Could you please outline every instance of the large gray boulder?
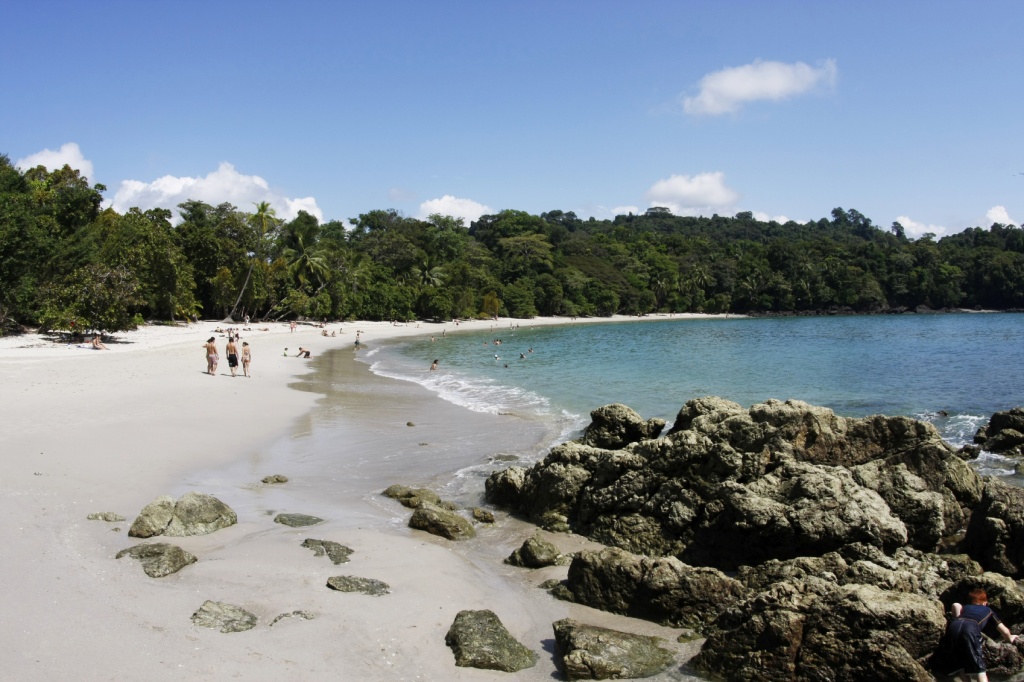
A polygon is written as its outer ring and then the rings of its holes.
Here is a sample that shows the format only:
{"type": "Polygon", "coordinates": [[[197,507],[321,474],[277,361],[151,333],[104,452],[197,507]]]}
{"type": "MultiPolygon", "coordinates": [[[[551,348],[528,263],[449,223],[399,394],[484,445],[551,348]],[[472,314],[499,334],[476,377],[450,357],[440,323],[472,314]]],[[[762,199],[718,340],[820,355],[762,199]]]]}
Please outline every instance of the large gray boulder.
{"type": "Polygon", "coordinates": [[[948,612],[953,603],[968,603],[968,593],[975,588],[985,589],[988,599],[988,603],[1005,622],[1011,625],[1018,625],[1024,622],[1024,591],[1018,583],[1003,575],[991,571],[975,575],[967,575],[949,585],[938,597],[948,612]]]}
{"type": "Polygon", "coordinates": [[[173,515],[163,535],[178,537],[208,534],[237,523],[237,516],[231,508],[213,496],[197,492],[189,492],[182,496],[175,505],[173,515]]]}
{"type": "Polygon", "coordinates": [[[631,408],[621,404],[610,404],[591,411],[592,422],[585,430],[580,442],[585,445],[606,449],[620,449],[631,443],[658,437],[665,425],[665,421],[657,418],[645,420],[631,408]]]}
{"type": "Polygon", "coordinates": [[[501,471],[495,472],[485,480],[485,497],[496,505],[506,507],[515,507],[519,500],[527,471],[524,467],[514,466],[501,471]]]}
{"type": "Polygon", "coordinates": [[[475,531],[471,523],[465,518],[455,512],[441,508],[429,503],[423,503],[416,507],[408,524],[412,528],[422,530],[452,540],[457,540],[475,537],[475,531]]]}
{"type": "Polygon", "coordinates": [[[673,557],[654,558],[632,554],[618,548],[607,548],[599,551],[587,550],[579,552],[570,563],[567,579],[551,592],[557,597],[607,611],[645,619],[666,625],[704,631],[724,609],[744,598],[748,591],[740,581],[730,578],[716,569],[689,566],[673,557]]]}
{"type": "Polygon", "coordinates": [[[715,623],[699,654],[691,661],[697,668],[725,680],[806,681],[826,679],[845,680],[932,680],[921,662],[935,650],[944,631],[945,620],[941,604],[934,599],[915,594],[890,592],[871,585],[854,584],[842,586],[809,575],[801,580],[780,582],[723,613],[715,623]]]}
{"type": "Polygon", "coordinates": [[[175,504],[174,498],[169,496],[161,496],[143,508],[130,527],[128,535],[131,537],[146,538],[163,534],[173,516],[175,504]]]}
{"type": "Polygon", "coordinates": [[[144,508],[133,523],[128,536],[144,538],[160,535],[179,537],[208,534],[237,523],[237,516],[231,508],[213,496],[197,492],[188,492],[176,502],[170,496],[161,496],[144,508]]]}
{"type": "Polygon", "coordinates": [[[998,572],[1017,579],[1024,577],[1024,489],[1008,485],[991,478],[985,486],[983,497],[971,515],[964,542],[967,552],[987,570],[998,572]]]}
{"type": "Polygon", "coordinates": [[[495,614],[488,610],[463,610],[458,613],[445,638],[445,642],[453,651],[457,666],[513,672],[534,666],[538,656],[519,642],[510,634],[495,614]]]}
{"type": "Polygon", "coordinates": [[[621,632],[605,628],[581,624],[571,619],[563,619],[553,623],[555,638],[562,657],[562,666],[568,680],[593,679],[598,680],[640,678],[656,675],[669,667],[674,659],[674,653],[660,645],[665,641],[659,638],[621,632]]]}
{"type": "Polygon", "coordinates": [[[987,424],[979,428],[973,441],[987,451],[1019,456],[1024,453],[1024,407],[1015,407],[1006,411],[994,413],[987,424]]]}
{"type": "Polygon", "coordinates": [[[172,574],[197,561],[195,556],[175,545],[164,543],[142,543],[120,551],[116,554],[115,558],[119,559],[126,556],[136,559],[140,562],[145,573],[150,577],[159,578],[172,574]]]}

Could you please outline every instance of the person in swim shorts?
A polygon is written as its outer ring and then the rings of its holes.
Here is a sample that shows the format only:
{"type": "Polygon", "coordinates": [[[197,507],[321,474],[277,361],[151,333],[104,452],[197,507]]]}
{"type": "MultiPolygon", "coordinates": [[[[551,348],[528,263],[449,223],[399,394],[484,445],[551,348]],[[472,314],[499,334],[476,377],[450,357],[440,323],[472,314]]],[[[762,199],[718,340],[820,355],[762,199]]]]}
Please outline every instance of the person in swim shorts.
{"type": "Polygon", "coordinates": [[[951,675],[958,675],[963,682],[988,682],[986,667],[983,651],[983,641],[982,634],[984,630],[997,631],[1007,642],[1014,643],[1018,638],[1001,621],[996,613],[988,606],[987,595],[984,589],[976,588],[969,592],[970,603],[963,605],[955,602],[952,607],[953,620],[948,623],[946,633],[946,644],[949,648],[950,662],[953,667],[951,675]]]}
{"type": "Polygon", "coordinates": [[[227,358],[232,377],[237,376],[238,358],[238,348],[236,342],[233,337],[229,336],[228,342],[226,346],[226,350],[227,358]]]}
{"type": "Polygon", "coordinates": [[[215,375],[219,358],[217,348],[215,342],[215,337],[210,337],[204,347],[206,351],[207,367],[207,374],[211,375],[215,375]]]}

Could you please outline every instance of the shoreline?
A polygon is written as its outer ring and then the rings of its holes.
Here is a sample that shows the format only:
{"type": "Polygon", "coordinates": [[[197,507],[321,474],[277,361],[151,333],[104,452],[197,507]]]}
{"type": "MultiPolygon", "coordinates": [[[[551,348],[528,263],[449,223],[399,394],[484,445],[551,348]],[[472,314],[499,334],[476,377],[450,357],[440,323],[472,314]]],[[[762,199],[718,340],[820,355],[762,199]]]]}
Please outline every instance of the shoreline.
{"type": "MultiPolygon", "coordinates": [[[[405,679],[486,679],[492,673],[456,667],[442,638],[458,609],[492,608],[517,638],[542,655],[539,663],[514,679],[550,679],[554,669],[549,649],[551,622],[567,615],[599,625],[673,638],[672,630],[554,600],[534,586],[566,568],[527,572],[500,564],[534,529],[502,513],[495,528],[483,528],[475,541],[453,543],[404,527],[409,511],[369,489],[338,502],[305,498],[302,476],[283,486],[261,486],[255,474],[274,474],[267,459],[275,442],[289,443],[315,419],[327,396],[316,390],[293,390],[316,372],[316,363],[339,358],[358,369],[345,379],[380,398],[360,413],[347,414],[339,429],[371,459],[385,458],[413,438],[444,438],[444,429],[427,436],[431,424],[446,424],[466,412],[417,385],[379,377],[349,355],[358,328],[365,344],[401,337],[483,330],[489,326],[575,324],[686,319],[681,316],[474,321],[459,324],[344,323],[338,337],[321,337],[319,327],[289,333],[287,324],[241,334],[253,344],[253,378],[204,375],[201,344],[219,322],[143,330],[117,336],[109,351],[51,345],[24,337],[0,340],[0,409],[14,427],[0,433],[3,466],[0,487],[14,522],[0,557],[0,573],[12,589],[0,631],[7,645],[0,661],[7,673],[24,680],[137,678],[214,680],[238,674],[248,679],[405,679]],[[157,496],[191,489],[214,494],[239,511],[239,524],[209,535],[171,540],[199,557],[198,563],[164,579],[147,578],[133,559],[114,560],[114,553],[137,542],[125,535],[134,516],[157,496]],[[234,603],[257,614],[260,624],[250,632],[228,635],[194,626],[188,618],[207,598],[234,603]],[[341,574],[379,578],[392,585],[392,594],[382,598],[337,594],[323,587],[327,576],[341,574]],[[335,504],[336,514],[314,529],[290,529],[270,522],[271,511],[307,512],[317,504],[335,504]],[[355,549],[351,564],[335,566],[299,546],[303,537],[334,539],[355,549]],[[397,417],[376,432],[379,411],[397,403],[396,395],[405,396],[402,411],[418,424],[414,431],[397,417]],[[300,608],[318,614],[315,620],[267,626],[276,615],[300,608]],[[87,513],[115,511],[128,519],[117,524],[85,520],[87,513]],[[312,348],[312,362],[279,354],[285,346],[312,348]]],[[[397,468],[391,482],[412,485],[397,468]]],[[[560,547],[580,538],[552,537],[560,547]]],[[[338,480],[349,481],[353,472],[339,472],[338,480]]]]}

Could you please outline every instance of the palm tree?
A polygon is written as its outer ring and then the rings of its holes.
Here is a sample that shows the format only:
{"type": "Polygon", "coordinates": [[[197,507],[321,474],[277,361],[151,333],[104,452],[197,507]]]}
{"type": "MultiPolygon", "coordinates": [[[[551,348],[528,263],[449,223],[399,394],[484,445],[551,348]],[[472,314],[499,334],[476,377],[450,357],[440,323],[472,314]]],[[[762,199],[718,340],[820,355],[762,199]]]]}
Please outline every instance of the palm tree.
{"type": "Polygon", "coordinates": [[[326,276],[330,269],[326,258],[319,252],[316,242],[312,243],[307,234],[299,233],[296,237],[296,246],[285,248],[282,254],[287,264],[289,274],[303,287],[309,283],[312,277],[320,283],[321,290],[324,285],[326,276]]]}
{"type": "Polygon", "coordinates": [[[441,285],[446,274],[443,268],[439,266],[433,266],[428,259],[417,266],[413,266],[410,270],[409,274],[414,284],[425,287],[433,286],[434,287],[441,285]]]}
{"type": "Polygon", "coordinates": [[[252,218],[259,228],[259,234],[257,243],[255,249],[250,255],[250,265],[245,280],[234,305],[228,317],[232,319],[237,311],[239,305],[250,280],[253,269],[256,262],[262,255],[262,247],[264,243],[268,228],[268,221],[272,224],[276,217],[274,209],[270,206],[269,202],[260,202],[254,204],[256,207],[256,211],[252,218]]]}

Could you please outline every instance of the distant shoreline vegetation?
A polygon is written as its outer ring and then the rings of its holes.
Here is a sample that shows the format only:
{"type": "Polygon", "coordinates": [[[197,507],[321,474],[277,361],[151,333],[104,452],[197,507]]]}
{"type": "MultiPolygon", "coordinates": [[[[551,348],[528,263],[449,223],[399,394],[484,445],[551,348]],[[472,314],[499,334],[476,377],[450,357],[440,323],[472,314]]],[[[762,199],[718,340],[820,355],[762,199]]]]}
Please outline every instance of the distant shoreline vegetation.
{"type": "Polygon", "coordinates": [[[92,185],[70,166],[50,172],[42,166],[22,172],[0,154],[0,333],[36,326],[42,331],[113,332],[133,328],[142,321],[206,318],[407,320],[495,317],[646,315],[652,313],[727,313],[766,315],[899,312],[950,309],[1024,310],[1024,231],[1013,225],[974,227],[936,241],[933,234],[911,241],[898,222],[884,230],[856,210],[833,209],[830,217],[804,223],[755,220],[749,211],[730,217],[681,217],[659,207],[609,220],[579,219],[574,213],[555,210],[535,215],[511,209],[466,224],[459,218],[434,214],[423,220],[406,217],[393,210],[374,210],[347,221],[321,222],[303,211],[290,222],[277,218],[271,205],[261,202],[247,212],[232,205],[187,201],[177,206],[181,221],[174,225],[169,209],[101,210],[105,186],[92,185]]]}

